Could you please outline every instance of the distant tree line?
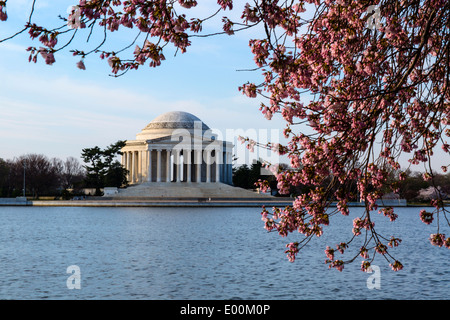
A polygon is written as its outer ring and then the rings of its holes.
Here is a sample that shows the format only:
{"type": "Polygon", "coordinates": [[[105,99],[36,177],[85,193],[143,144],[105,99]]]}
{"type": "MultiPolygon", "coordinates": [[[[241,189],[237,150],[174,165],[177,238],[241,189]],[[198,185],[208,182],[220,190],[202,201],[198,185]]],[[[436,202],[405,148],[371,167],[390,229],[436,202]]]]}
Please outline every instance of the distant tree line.
{"type": "Polygon", "coordinates": [[[83,166],[78,159],[74,157],[69,157],[64,160],[57,158],[49,158],[42,154],[29,154],[18,157],[11,160],[7,160],[0,158],[0,197],[16,197],[24,194],[28,197],[38,198],[40,196],[52,196],[64,198],[69,198],[74,196],[83,194],[83,188],[95,188],[95,195],[101,195],[100,189],[106,186],[116,187],[120,187],[127,184],[126,178],[127,172],[116,159],[116,156],[121,154],[120,150],[124,145],[125,141],[119,141],[103,149],[98,147],[82,149],[81,157],[85,163],[83,166]]]}
{"type": "MultiPolygon", "coordinates": [[[[405,172],[403,180],[397,179],[399,173],[393,170],[390,174],[390,179],[396,182],[398,186],[398,192],[394,194],[389,190],[380,190],[382,194],[386,197],[406,199],[409,202],[415,202],[419,203],[428,202],[439,197],[443,199],[449,199],[450,193],[450,173],[442,174],[436,174],[434,180],[434,185],[424,177],[423,173],[419,172],[414,172],[408,169],[405,172]]],[[[284,195],[277,194],[277,182],[274,175],[268,175],[262,169],[262,160],[254,162],[251,166],[244,164],[233,168],[233,182],[234,186],[249,189],[256,189],[255,184],[259,179],[268,181],[273,194],[280,196],[295,196],[310,192],[311,186],[306,185],[290,186],[290,194],[284,195]]],[[[354,201],[358,201],[356,182],[355,180],[353,184],[349,189],[354,201]]],[[[332,177],[328,177],[323,183],[324,187],[328,185],[332,181],[332,177]]],[[[286,164],[279,164],[283,170],[289,166],[286,164]]]]}
{"type": "Polygon", "coordinates": [[[75,191],[84,187],[85,171],[78,159],[71,157],[64,160],[57,158],[49,158],[41,154],[26,154],[12,160],[0,159],[0,197],[10,197],[23,196],[25,187],[25,195],[36,198],[43,195],[50,196],[64,195],[67,190],[71,190],[75,191]]]}

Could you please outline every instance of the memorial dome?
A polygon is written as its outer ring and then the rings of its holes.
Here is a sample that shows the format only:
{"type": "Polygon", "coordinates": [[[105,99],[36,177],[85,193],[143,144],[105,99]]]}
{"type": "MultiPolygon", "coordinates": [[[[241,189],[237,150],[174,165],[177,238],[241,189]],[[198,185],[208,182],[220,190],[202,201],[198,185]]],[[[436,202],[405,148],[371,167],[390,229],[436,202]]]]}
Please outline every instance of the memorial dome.
{"type": "Polygon", "coordinates": [[[161,115],[157,117],[148,124],[145,129],[158,129],[165,128],[176,129],[180,128],[193,129],[196,122],[202,122],[202,129],[206,130],[210,128],[205,124],[199,118],[192,114],[187,112],[179,111],[171,111],[173,112],[168,112],[161,115]]]}
{"type": "Polygon", "coordinates": [[[200,131],[199,133],[203,134],[210,129],[205,123],[196,116],[190,113],[181,111],[171,111],[160,115],[151,121],[141,132],[136,135],[137,140],[141,140],[156,139],[161,137],[170,136],[175,130],[180,129],[184,129],[188,130],[192,134],[198,133],[194,130],[200,131]]]}
{"type": "MultiPolygon", "coordinates": [[[[232,159],[233,143],[218,139],[219,133],[215,133],[196,116],[190,113],[181,111],[173,111],[164,113],[155,118],[136,134],[136,140],[127,140],[125,145],[122,149],[122,166],[128,170],[127,180],[131,185],[155,183],[186,182],[206,183],[217,182],[232,184],[232,159]]],[[[146,192],[153,188],[145,188],[146,192]]]]}

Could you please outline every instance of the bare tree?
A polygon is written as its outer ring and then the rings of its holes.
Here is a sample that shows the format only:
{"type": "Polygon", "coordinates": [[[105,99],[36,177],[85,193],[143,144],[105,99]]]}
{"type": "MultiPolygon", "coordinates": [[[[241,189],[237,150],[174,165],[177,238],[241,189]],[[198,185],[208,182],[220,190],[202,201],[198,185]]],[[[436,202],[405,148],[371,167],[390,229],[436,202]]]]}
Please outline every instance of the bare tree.
{"type": "Polygon", "coordinates": [[[58,161],[50,161],[45,155],[39,154],[28,154],[19,157],[13,161],[11,171],[11,183],[16,190],[25,188],[25,191],[37,198],[42,193],[48,193],[54,191],[59,185],[59,177],[54,165],[58,161]]]}
{"type": "Polygon", "coordinates": [[[84,169],[77,158],[73,157],[68,157],[63,163],[63,168],[61,176],[62,181],[62,187],[65,189],[74,188],[74,184],[81,182],[84,178],[85,174],[85,170],[84,169]]]}

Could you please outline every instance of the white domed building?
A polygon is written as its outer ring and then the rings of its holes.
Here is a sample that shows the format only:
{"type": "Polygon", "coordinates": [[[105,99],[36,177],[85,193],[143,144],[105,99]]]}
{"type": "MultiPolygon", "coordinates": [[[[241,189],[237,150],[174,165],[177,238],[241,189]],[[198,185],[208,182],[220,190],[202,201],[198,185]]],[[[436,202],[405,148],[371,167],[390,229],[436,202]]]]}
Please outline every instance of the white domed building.
{"type": "Polygon", "coordinates": [[[158,199],[162,198],[179,199],[189,199],[202,198],[217,199],[221,198],[234,199],[257,198],[274,198],[269,195],[256,193],[252,191],[232,186],[232,161],[233,143],[220,140],[205,123],[191,113],[179,111],[165,113],[157,117],[138,133],[135,140],[128,140],[122,150],[122,165],[129,171],[128,178],[129,186],[118,190],[111,196],[115,199],[120,198],[158,199]]]}
{"type": "Polygon", "coordinates": [[[232,184],[232,155],[233,143],[217,140],[217,135],[213,134],[210,128],[197,117],[187,112],[176,111],[164,113],[153,120],[140,132],[136,136],[136,140],[128,140],[122,151],[122,164],[129,172],[128,180],[131,185],[147,182],[187,182],[208,183],[221,182],[227,184],[232,184]]]}

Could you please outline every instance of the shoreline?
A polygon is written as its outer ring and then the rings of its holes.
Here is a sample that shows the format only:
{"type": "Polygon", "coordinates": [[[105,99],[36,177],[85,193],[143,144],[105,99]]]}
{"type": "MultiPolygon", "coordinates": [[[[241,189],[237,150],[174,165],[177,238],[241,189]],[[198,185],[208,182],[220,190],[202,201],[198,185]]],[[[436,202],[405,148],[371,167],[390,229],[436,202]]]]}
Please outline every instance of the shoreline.
{"type": "MultiPolygon", "coordinates": [[[[292,204],[293,199],[271,198],[267,199],[257,198],[127,198],[107,198],[99,197],[94,199],[74,200],[29,200],[20,196],[19,198],[0,198],[0,206],[23,206],[46,207],[260,207],[264,206],[271,207],[284,207],[292,204]]],[[[379,202],[377,206],[384,207],[429,207],[429,204],[409,204],[403,199],[400,200],[394,200],[379,202]]],[[[365,203],[356,202],[352,202],[347,204],[350,207],[364,207],[365,203]]],[[[331,206],[336,208],[336,202],[332,202],[331,206]]]]}
{"type": "Polygon", "coordinates": [[[207,199],[187,198],[185,199],[131,199],[127,200],[123,199],[81,200],[44,200],[0,201],[0,206],[24,206],[47,207],[260,207],[264,205],[277,207],[291,205],[293,200],[283,201],[276,200],[248,199],[207,199]]]}

